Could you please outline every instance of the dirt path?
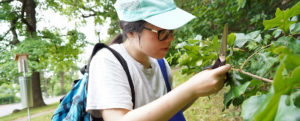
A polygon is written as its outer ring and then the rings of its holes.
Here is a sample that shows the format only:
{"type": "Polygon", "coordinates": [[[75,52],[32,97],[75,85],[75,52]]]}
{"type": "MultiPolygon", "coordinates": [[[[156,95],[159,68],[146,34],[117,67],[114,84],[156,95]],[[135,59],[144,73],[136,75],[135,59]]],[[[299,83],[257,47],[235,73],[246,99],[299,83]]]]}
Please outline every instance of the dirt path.
{"type": "MultiPolygon", "coordinates": [[[[12,104],[0,105],[0,117],[4,116],[9,115],[14,111],[12,110],[16,110],[16,109],[20,110],[24,109],[24,108],[21,103],[14,103],[16,104],[12,104]]],[[[63,96],[56,96],[58,97],[46,98],[44,100],[47,105],[55,103],[60,101],[58,100],[63,96]]]]}
{"type": "MultiPolygon", "coordinates": [[[[57,109],[52,109],[45,111],[41,112],[31,115],[31,119],[33,119],[33,118],[48,114],[53,112],[57,109]]],[[[14,121],[24,121],[28,120],[28,116],[20,118],[13,120],[14,121]]]]}

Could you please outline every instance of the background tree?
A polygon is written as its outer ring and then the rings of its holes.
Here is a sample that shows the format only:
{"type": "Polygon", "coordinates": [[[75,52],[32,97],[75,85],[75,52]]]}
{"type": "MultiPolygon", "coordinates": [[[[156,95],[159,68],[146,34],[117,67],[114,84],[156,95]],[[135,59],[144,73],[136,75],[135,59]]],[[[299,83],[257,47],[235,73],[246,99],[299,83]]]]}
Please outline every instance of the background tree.
{"type": "Polygon", "coordinates": [[[1,9],[0,17],[1,22],[6,23],[10,23],[10,26],[6,33],[0,35],[1,63],[0,71],[1,77],[2,82],[10,82],[13,80],[17,80],[18,75],[17,70],[16,62],[12,61],[16,53],[25,53],[29,54],[29,66],[30,70],[27,76],[29,77],[32,83],[33,101],[33,107],[37,107],[45,105],[42,97],[41,88],[41,81],[40,72],[47,67],[49,71],[53,73],[59,73],[67,71],[72,67],[73,69],[79,54],[83,52],[81,50],[85,45],[85,35],[74,30],[69,31],[66,35],[58,34],[61,31],[53,29],[37,30],[37,23],[39,19],[36,18],[36,11],[37,5],[43,5],[38,2],[40,1],[28,0],[23,0],[19,1],[15,0],[0,1],[1,9]]]}
{"type": "MultiPolygon", "coordinates": [[[[18,38],[17,28],[24,31],[21,34],[27,38],[35,38],[37,37],[36,22],[36,12],[35,7],[36,9],[36,4],[34,0],[24,0],[17,2],[22,5],[19,5],[15,6],[15,7],[11,5],[14,0],[8,0],[6,1],[2,1],[1,4],[3,7],[2,11],[6,11],[1,15],[4,16],[8,16],[4,18],[4,20],[10,22],[11,25],[9,30],[1,37],[2,39],[7,36],[7,32],[11,32],[13,36],[13,39],[7,39],[11,47],[12,46],[16,46],[20,41],[18,38]],[[15,26],[19,24],[18,28],[15,26]]],[[[40,86],[40,74],[35,68],[31,68],[31,77],[33,97],[34,102],[32,106],[37,107],[45,105],[43,101],[40,86]]],[[[39,59],[30,57],[30,60],[39,63],[39,59]]]]}

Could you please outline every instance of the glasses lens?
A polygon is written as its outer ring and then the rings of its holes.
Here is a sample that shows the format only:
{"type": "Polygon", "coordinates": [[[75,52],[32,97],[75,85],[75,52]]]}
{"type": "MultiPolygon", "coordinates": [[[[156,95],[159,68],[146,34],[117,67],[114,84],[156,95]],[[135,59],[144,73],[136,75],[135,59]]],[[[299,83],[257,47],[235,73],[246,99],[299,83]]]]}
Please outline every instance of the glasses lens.
{"type": "Polygon", "coordinates": [[[159,33],[159,37],[158,37],[160,41],[162,41],[166,39],[171,32],[172,34],[172,30],[160,30],[159,33]]]}

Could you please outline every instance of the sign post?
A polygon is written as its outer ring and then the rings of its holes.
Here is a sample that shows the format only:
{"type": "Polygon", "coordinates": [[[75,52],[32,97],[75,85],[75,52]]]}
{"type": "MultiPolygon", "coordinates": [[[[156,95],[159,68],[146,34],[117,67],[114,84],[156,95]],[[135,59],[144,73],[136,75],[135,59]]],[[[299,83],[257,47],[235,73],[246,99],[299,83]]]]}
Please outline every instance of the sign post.
{"type": "Polygon", "coordinates": [[[28,119],[29,121],[31,120],[30,115],[30,110],[29,108],[33,105],[32,94],[31,82],[28,80],[26,80],[26,73],[28,70],[28,54],[16,54],[15,60],[18,62],[18,69],[19,73],[23,73],[23,76],[20,76],[19,79],[21,91],[21,100],[23,107],[27,108],[28,115],[28,119]]]}

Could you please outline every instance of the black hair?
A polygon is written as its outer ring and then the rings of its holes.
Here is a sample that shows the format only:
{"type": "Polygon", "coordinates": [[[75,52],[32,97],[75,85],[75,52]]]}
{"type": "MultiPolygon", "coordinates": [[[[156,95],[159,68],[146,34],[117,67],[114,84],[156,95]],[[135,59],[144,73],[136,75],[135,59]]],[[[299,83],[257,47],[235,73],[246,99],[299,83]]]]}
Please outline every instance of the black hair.
{"type": "Polygon", "coordinates": [[[138,35],[140,39],[140,35],[143,30],[144,26],[146,23],[147,22],[143,20],[139,20],[139,21],[130,22],[124,21],[120,21],[120,27],[123,33],[121,34],[122,33],[117,34],[111,42],[110,44],[121,43],[127,38],[127,33],[132,32],[136,32],[138,35]]]}

